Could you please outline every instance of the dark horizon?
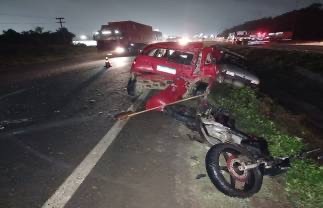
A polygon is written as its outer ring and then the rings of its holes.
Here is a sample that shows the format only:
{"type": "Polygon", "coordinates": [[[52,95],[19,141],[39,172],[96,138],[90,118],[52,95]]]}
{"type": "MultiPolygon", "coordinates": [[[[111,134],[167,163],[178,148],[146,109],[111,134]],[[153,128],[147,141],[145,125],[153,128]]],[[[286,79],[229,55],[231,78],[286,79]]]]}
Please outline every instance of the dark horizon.
{"type": "Polygon", "coordinates": [[[69,0],[65,2],[61,0],[57,2],[37,0],[31,0],[27,2],[16,0],[3,0],[0,12],[0,31],[9,29],[13,29],[19,32],[35,28],[36,26],[40,26],[47,30],[55,31],[59,26],[56,22],[55,17],[65,17],[66,24],[65,25],[69,30],[77,35],[83,34],[90,35],[95,31],[99,29],[101,25],[111,21],[117,21],[130,20],[150,25],[154,28],[157,28],[165,34],[172,35],[190,35],[201,32],[211,34],[217,34],[226,29],[244,22],[265,17],[274,16],[290,11],[308,6],[313,3],[322,3],[322,0],[293,1],[287,0],[273,0],[269,1],[261,0],[247,0],[243,1],[234,0],[222,1],[216,0],[188,1],[180,0],[175,2],[168,0],[161,2],[145,0],[134,1],[124,0],[119,1],[113,0],[108,1],[98,0],[89,1],[87,0],[69,0]]]}

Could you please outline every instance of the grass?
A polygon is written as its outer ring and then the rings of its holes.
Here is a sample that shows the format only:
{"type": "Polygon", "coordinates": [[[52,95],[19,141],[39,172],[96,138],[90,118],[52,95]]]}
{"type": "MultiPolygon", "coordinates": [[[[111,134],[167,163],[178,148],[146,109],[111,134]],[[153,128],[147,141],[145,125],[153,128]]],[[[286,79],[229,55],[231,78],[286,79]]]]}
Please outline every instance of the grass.
{"type": "MultiPolygon", "coordinates": [[[[293,156],[300,152],[305,146],[299,138],[290,134],[280,127],[274,119],[264,113],[264,109],[266,109],[266,99],[258,95],[256,91],[250,88],[243,88],[239,89],[230,87],[226,85],[218,85],[217,87],[211,95],[211,98],[217,107],[222,107],[230,111],[235,119],[238,128],[250,134],[265,138],[268,142],[270,151],[273,156],[293,156]]],[[[286,190],[297,207],[323,207],[323,198],[321,195],[323,192],[323,169],[310,160],[300,160],[293,162],[292,167],[287,173],[286,178],[286,190]]]]}

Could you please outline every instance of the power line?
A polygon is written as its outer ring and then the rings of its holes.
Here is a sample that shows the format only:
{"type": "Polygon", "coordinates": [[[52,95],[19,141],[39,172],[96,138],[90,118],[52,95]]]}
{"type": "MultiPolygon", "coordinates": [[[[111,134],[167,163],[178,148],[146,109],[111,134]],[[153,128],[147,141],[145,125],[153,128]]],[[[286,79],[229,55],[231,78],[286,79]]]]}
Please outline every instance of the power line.
{"type": "Polygon", "coordinates": [[[56,20],[58,20],[58,22],[55,22],[60,24],[60,28],[63,28],[63,23],[67,23],[64,21],[62,21],[66,18],[62,17],[56,17],[56,20]]]}
{"type": "Polygon", "coordinates": [[[20,24],[18,25],[23,24],[55,24],[52,22],[0,22],[0,24],[4,24],[11,25],[9,24],[13,25],[17,25],[20,24]]]}
{"type": "Polygon", "coordinates": [[[0,16],[5,16],[20,17],[25,17],[34,18],[38,18],[51,19],[55,17],[50,17],[46,16],[48,17],[42,16],[29,15],[25,14],[27,15],[21,14],[13,14],[0,12],[0,16]]]}

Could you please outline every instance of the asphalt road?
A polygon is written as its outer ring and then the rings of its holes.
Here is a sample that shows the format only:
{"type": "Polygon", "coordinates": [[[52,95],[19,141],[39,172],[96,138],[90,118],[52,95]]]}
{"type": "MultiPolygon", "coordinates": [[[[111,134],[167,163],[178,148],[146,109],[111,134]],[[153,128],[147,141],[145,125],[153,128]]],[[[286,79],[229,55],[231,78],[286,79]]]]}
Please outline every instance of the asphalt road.
{"type": "Polygon", "coordinates": [[[133,58],[112,58],[112,68],[107,70],[103,66],[103,61],[84,61],[84,63],[57,67],[53,66],[27,70],[24,74],[13,72],[0,77],[0,208],[37,207],[143,207],[180,207],[291,207],[282,191],[279,184],[272,180],[266,180],[262,191],[250,199],[243,200],[226,197],[215,189],[205,175],[204,158],[208,147],[191,139],[198,136],[176,121],[157,112],[142,115],[132,119],[127,123],[114,123],[113,115],[133,105],[133,101],[126,96],[125,86],[129,76],[129,69],[133,58]]]}

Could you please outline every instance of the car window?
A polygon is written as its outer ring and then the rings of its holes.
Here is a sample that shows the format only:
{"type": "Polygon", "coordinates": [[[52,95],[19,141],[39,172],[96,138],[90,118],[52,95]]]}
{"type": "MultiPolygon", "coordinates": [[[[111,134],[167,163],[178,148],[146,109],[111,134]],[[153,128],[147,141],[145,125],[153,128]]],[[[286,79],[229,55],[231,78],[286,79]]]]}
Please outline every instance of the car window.
{"type": "Polygon", "coordinates": [[[158,49],[154,48],[156,49],[152,49],[146,52],[145,53],[144,55],[150,56],[154,56],[156,52],[158,49]]]}
{"type": "Polygon", "coordinates": [[[179,51],[173,51],[168,57],[169,61],[171,61],[177,63],[186,65],[190,65],[192,61],[193,57],[193,54],[189,53],[187,53],[179,51]]]}
{"type": "Polygon", "coordinates": [[[166,57],[166,54],[167,50],[165,49],[158,49],[154,55],[154,56],[158,58],[165,57],[166,57]]]}

